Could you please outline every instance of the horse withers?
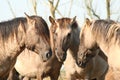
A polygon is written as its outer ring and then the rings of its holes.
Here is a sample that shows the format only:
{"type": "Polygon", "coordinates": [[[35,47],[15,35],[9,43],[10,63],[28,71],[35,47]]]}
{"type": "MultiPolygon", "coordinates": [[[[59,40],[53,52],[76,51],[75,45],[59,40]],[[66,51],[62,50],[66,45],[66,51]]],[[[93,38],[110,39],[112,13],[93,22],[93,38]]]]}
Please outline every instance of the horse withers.
{"type": "Polygon", "coordinates": [[[0,79],[5,78],[3,77],[7,78],[6,77],[10,71],[13,67],[16,61],[17,56],[26,48],[28,48],[30,50],[35,51],[38,55],[39,53],[39,55],[43,61],[47,61],[51,56],[52,53],[51,52],[50,44],[46,43],[47,42],[45,41],[50,39],[46,39],[42,36],[44,35],[45,37],[44,33],[48,30],[46,30],[47,25],[46,25],[44,20],[41,17],[37,16],[28,16],[26,13],[26,18],[22,17],[13,19],[13,20],[2,22],[0,24],[0,47],[1,45],[0,52],[0,79]],[[44,32],[43,30],[41,34],[41,25],[44,26],[46,26],[44,30],[44,32]],[[45,42],[43,43],[41,43],[41,39],[42,40],[44,39],[45,42]],[[41,49],[43,50],[40,50],[41,49]]]}
{"type": "Polygon", "coordinates": [[[86,19],[86,21],[81,30],[80,37],[80,51],[82,52],[78,53],[78,57],[77,62],[80,67],[81,63],[86,63],[87,59],[91,60],[91,54],[92,56],[97,55],[96,54],[91,53],[99,48],[101,49],[108,58],[108,62],[111,72],[112,70],[112,75],[115,80],[119,80],[120,78],[120,53],[119,55],[120,51],[120,45],[119,47],[120,39],[120,24],[117,22],[110,20],[95,20],[91,21],[88,19],[86,19]],[[91,52],[88,52],[89,51],[91,52]]]}

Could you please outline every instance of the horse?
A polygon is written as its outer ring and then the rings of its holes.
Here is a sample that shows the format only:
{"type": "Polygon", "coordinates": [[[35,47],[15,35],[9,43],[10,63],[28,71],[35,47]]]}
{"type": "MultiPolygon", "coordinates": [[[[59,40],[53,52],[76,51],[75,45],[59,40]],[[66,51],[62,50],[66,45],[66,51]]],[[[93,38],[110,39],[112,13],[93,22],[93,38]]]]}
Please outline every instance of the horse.
{"type": "MultiPolygon", "coordinates": [[[[52,54],[51,58],[47,61],[45,62],[42,61],[38,54],[34,54],[34,52],[29,50],[26,48],[17,58],[17,60],[15,66],[16,71],[18,72],[20,76],[20,80],[22,79],[29,80],[33,78],[33,79],[37,79],[36,78],[40,80],[44,80],[42,79],[49,76],[51,80],[58,80],[59,75],[60,73],[60,69],[63,63],[58,61],[58,60],[55,55],[56,54],[52,54]]],[[[49,38],[50,35],[50,32],[47,28],[47,31],[49,34],[46,34],[46,37],[49,37],[46,39],[50,39],[48,41],[49,44],[52,44],[49,42],[53,42],[50,40],[52,40],[50,36],[49,38]]],[[[10,79],[15,77],[13,76],[16,74],[15,72],[10,74],[14,75],[12,76],[10,76],[10,79]]],[[[54,53],[54,51],[52,48],[52,53],[54,53]]]]}
{"type": "Polygon", "coordinates": [[[40,56],[40,57],[43,61],[47,61],[51,56],[52,55],[51,51],[50,44],[46,42],[50,39],[49,38],[45,36],[50,33],[47,32],[48,30],[47,26],[45,22],[41,17],[37,16],[30,16],[25,13],[26,17],[22,17],[16,18],[13,19],[8,21],[0,22],[0,47],[1,45],[0,50],[0,79],[2,79],[6,78],[6,75],[7,77],[10,71],[13,67],[16,61],[18,55],[26,48],[33,51],[40,56]]]}
{"type": "Polygon", "coordinates": [[[21,79],[29,80],[33,78],[33,79],[37,79],[36,78],[40,80],[43,80],[43,78],[50,76],[50,79],[53,80],[58,80],[59,74],[60,76],[60,71],[62,64],[62,63],[58,61],[58,60],[54,54],[52,56],[48,61],[44,62],[41,60],[38,54],[34,54],[36,53],[27,49],[25,49],[17,58],[17,60],[15,66],[16,71],[24,78],[21,79]]]}
{"type": "Polygon", "coordinates": [[[110,69],[111,67],[113,79],[118,80],[120,79],[120,53],[119,55],[120,49],[119,43],[120,41],[120,25],[119,23],[112,20],[93,20],[91,21],[87,18],[81,30],[80,37],[80,53],[78,53],[78,57],[77,60],[78,66],[82,66],[81,65],[86,63],[87,61],[88,60],[89,60],[97,54],[95,54],[91,53],[99,48],[101,49],[108,58],[108,62],[110,69]]]}
{"type": "MultiPolygon", "coordinates": [[[[74,80],[87,78],[85,79],[92,79],[90,78],[88,77],[92,77],[93,80],[95,78],[104,76],[104,75],[106,72],[108,67],[107,63],[103,58],[98,55],[90,61],[89,62],[86,67],[82,68],[84,67],[78,67],[76,63],[77,53],[78,51],[79,53],[79,44],[80,40],[79,38],[80,30],[76,20],[75,17],[73,19],[69,18],[62,18],[55,20],[51,17],[49,17],[49,19],[51,23],[51,25],[50,30],[52,34],[51,35],[53,38],[53,45],[56,52],[56,55],[59,61],[62,62],[64,61],[64,65],[66,73],[67,80],[74,80]],[[97,65],[101,67],[95,68],[95,67],[97,65]],[[103,66],[104,68],[104,69],[102,68],[103,66]],[[66,61],[65,59],[66,57],[66,61]],[[99,76],[100,75],[102,76],[99,76]]],[[[102,78],[99,78],[99,80],[102,80],[102,78]]],[[[101,54],[100,50],[99,53],[101,54]]]]}
{"type": "Polygon", "coordinates": [[[59,61],[61,62],[65,61],[66,57],[66,52],[69,47],[75,54],[78,50],[79,44],[79,32],[80,32],[77,22],[75,20],[76,17],[72,18],[74,19],[68,18],[63,18],[55,20],[54,20],[50,15],[49,20],[51,22],[50,33],[51,31],[51,36],[53,40],[50,40],[53,42],[52,45],[55,51],[55,53],[59,61]],[[72,44],[73,43],[75,44],[72,44]]]}

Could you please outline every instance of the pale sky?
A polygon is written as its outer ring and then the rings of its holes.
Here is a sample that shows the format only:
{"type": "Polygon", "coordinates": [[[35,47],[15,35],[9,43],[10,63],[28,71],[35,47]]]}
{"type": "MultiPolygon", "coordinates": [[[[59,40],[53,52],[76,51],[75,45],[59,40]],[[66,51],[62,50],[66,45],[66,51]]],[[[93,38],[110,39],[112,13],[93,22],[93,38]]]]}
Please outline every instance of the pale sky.
{"type": "MultiPolygon", "coordinates": [[[[11,12],[10,8],[7,1],[9,1],[12,7],[14,14],[15,12],[16,17],[20,17],[25,16],[24,13],[25,12],[30,15],[34,15],[34,12],[33,12],[31,0],[0,0],[0,21],[4,21],[9,20],[13,18],[14,18],[14,17],[11,12]]],[[[60,3],[58,8],[60,12],[61,12],[64,17],[69,17],[73,18],[71,17],[77,16],[77,19],[81,24],[84,20],[84,18],[89,17],[87,14],[84,3],[84,0],[73,0],[73,3],[71,11],[71,15],[69,16],[68,15],[69,10],[70,6],[70,1],[72,0],[60,0],[60,3]]],[[[38,16],[42,16],[48,23],[48,18],[50,15],[49,6],[47,0],[37,0],[37,5],[38,3],[37,10],[38,16]]],[[[95,12],[103,19],[107,18],[106,17],[106,5],[105,1],[107,0],[94,0],[93,5],[93,9],[97,11],[95,12]]],[[[113,14],[112,17],[111,15],[112,19],[117,19],[120,14],[120,0],[111,0],[112,3],[110,4],[112,5],[111,8],[113,14]]],[[[60,18],[61,16],[57,14],[56,13],[56,18],[60,18]]]]}

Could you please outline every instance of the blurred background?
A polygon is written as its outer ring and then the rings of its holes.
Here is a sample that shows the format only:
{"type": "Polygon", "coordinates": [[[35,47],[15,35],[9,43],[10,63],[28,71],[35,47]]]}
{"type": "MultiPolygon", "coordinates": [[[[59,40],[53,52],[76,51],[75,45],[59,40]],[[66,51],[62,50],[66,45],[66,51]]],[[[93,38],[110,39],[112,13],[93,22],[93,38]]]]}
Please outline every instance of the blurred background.
{"type": "MultiPolygon", "coordinates": [[[[63,17],[67,17],[74,18],[72,17],[77,16],[77,20],[80,26],[82,25],[85,19],[85,18],[96,19],[111,19],[116,21],[120,21],[120,0],[0,0],[0,22],[5,21],[12,19],[16,17],[22,17],[26,16],[24,14],[25,11],[28,15],[36,15],[41,16],[45,19],[48,24],[49,25],[50,25],[49,18],[49,16],[51,16],[56,19],[59,18],[63,17]]],[[[66,80],[64,79],[63,79],[65,75],[64,68],[62,68],[60,78],[60,80],[66,80]]]]}
{"type": "Polygon", "coordinates": [[[119,21],[120,19],[120,0],[0,0],[0,21],[4,21],[12,19],[12,18],[25,16],[24,13],[25,12],[30,15],[35,15],[42,16],[48,23],[49,25],[49,16],[51,16],[55,18],[68,17],[73,18],[71,17],[77,16],[77,19],[81,26],[86,17],[92,19],[112,19],[116,21],[119,21]]]}

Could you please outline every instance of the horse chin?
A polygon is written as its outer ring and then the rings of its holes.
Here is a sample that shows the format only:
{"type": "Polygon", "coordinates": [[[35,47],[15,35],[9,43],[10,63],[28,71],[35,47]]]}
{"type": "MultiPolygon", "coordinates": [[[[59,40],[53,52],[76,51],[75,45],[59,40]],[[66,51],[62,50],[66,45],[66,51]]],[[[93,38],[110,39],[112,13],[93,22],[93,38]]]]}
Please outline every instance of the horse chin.
{"type": "Polygon", "coordinates": [[[78,67],[85,68],[86,67],[86,63],[83,63],[83,64],[78,67]]]}
{"type": "Polygon", "coordinates": [[[60,62],[64,62],[65,60],[58,58],[59,63],[60,62]]]}
{"type": "Polygon", "coordinates": [[[84,68],[86,67],[87,63],[88,62],[79,61],[77,62],[76,62],[79,67],[84,68]]]}
{"type": "Polygon", "coordinates": [[[66,59],[66,53],[64,56],[60,56],[56,54],[56,56],[59,62],[64,62],[66,59]]]}
{"type": "Polygon", "coordinates": [[[43,62],[47,62],[47,60],[43,60],[43,62]]]}
{"type": "Polygon", "coordinates": [[[42,61],[45,62],[49,61],[48,60],[46,57],[46,59],[42,57],[42,61]]]}
{"type": "Polygon", "coordinates": [[[85,68],[86,67],[86,63],[82,63],[82,64],[77,65],[82,68],[85,68]]]}

